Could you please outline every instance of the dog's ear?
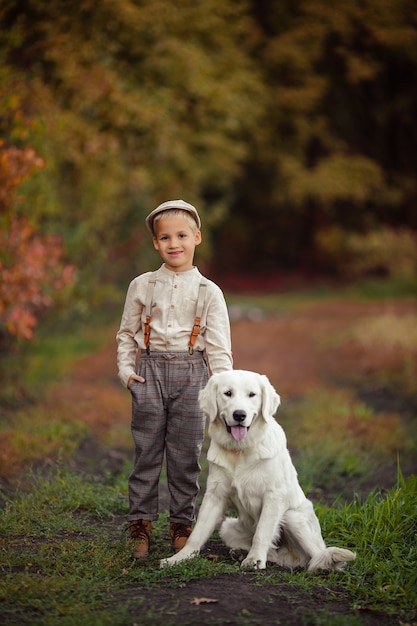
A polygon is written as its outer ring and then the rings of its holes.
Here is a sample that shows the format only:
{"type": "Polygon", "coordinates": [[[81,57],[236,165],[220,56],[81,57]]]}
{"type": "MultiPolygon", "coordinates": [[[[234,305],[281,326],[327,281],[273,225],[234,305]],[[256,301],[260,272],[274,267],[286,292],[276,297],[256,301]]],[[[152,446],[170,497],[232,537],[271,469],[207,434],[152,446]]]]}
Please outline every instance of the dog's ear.
{"type": "Polygon", "coordinates": [[[277,410],[280,404],[280,397],[271,384],[268,378],[264,375],[260,375],[262,392],[262,399],[261,414],[265,421],[267,421],[273,417],[277,410]]]}
{"type": "Polygon", "coordinates": [[[217,414],[217,398],[218,386],[216,374],[213,374],[210,378],[206,386],[200,391],[199,396],[199,402],[201,410],[209,417],[210,422],[214,422],[216,418],[217,414]]]}

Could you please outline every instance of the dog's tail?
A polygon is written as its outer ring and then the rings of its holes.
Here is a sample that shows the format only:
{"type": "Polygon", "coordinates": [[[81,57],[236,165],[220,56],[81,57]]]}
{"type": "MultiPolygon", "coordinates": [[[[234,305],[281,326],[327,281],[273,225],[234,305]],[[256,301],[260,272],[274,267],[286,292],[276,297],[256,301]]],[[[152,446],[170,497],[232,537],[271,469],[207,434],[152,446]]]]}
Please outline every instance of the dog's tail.
{"type": "Polygon", "coordinates": [[[310,561],[308,567],[308,571],[313,572],[320,570],[343,570],[347,562],[356,559],[356,554],[346,549],[335,547],[327,547],[325,550],[313,556],[310,561]]]}

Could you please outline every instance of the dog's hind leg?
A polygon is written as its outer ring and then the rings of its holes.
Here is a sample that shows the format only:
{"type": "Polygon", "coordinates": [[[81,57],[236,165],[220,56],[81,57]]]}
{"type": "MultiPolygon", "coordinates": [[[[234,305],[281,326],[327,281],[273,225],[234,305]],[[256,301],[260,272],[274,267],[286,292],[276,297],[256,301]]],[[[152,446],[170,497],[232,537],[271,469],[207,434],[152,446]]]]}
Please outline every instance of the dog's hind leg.
{"type": "Polygon", "coordinates": [[[321,553],[326,547],[321,534],[320,524],[315,514],[312,504],[309,500],[305,500],[302,505],[295,509],[288,509],[283,517],[281,535],[281,544],[274,553],[268,554],[268,560],[287,568],[306,567],[309,563],[313,555],[321,553]]]}
{"type": "Polygon", "coordinates": [[[228,547],[234,550],[244,550],[248,552],[250,549],[252,544],[253,534],[248,528],[244,526],[238,518],[227,517],[223,522],[220,529],[219,534],[221,538],[228,547]]]}
{"type": "Polygon", "coordinates": [[[275,539],[274,544],[268,551],[267,560],[286,568],[293,569],[299,567],[305,567],[309,562],[310,556],[300,549],[300,546],[294,542],[290,533],[283,528],[281,530],[279,537],[275,539]]]}
{"type": "Polygon", "coordinates": [[[331,547],[327,547],[323,539],[319,521],[315,513],[311,502],[307,500],[302,507],[287,511],[284,520],[284,530],[290,550],[286,552],[279,550],[279,557],[287,561],[289,556],[288,552],[298,556],[300,560],[304,560],[303,566],[308,564],[308,570],[312,572],[320,570],[338,570],[343,569],[347,561],[355,559],[356,555],[352,552],[346,549],[331,547]]]}
{"type": "Polygon", "coordinates": [[[309,559],[299,551],[292,551],[287,547],[283,546],[279,548],[270,548],[268,552],[267,559],[268,561],[276,564],[286,568],[293,569],[297,567],[304,567],[309,563],[309,559]]]}

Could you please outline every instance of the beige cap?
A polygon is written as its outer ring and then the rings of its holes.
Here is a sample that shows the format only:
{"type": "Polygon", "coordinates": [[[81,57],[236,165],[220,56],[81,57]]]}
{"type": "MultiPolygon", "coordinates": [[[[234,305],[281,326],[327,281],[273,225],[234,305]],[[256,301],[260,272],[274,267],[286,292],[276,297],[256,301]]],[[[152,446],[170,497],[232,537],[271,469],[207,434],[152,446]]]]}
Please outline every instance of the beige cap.
{"type": "Polygon", "coordinates": [[[196,208],[192,205],[182,200],[171,200],[165,202],[161,204],[156,208],[147,216],[145,221],[147,227],[149,231],[153,234],[153,222],[156,215],[162,212],[173,209],[180,209],[186,211],[191,214],[200,230],[201,226],[201,221],[196,208]]]}

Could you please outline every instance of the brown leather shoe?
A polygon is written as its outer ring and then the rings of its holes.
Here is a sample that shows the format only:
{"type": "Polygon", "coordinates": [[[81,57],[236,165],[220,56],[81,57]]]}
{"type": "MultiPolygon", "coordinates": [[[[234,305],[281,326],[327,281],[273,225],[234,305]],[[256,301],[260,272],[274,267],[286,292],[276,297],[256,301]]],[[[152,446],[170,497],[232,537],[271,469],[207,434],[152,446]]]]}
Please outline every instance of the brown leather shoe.
{"type": "Polygon", "coordinates": [[[182,549],[185,545],[192,531],[192,527],[184,524],[171,522],[170,525],[170,535],[172,544],[174,548],[175,552],[177,552],[182,549]]]}
{"type": "Polygon", "coordinates": [[[151,521],[139,519],[141,520],[134,520],[130,522],[129,527],[130,540],[133,548],[132,556],[135,558],[140,558],[147,557],[149,553],[150,543],[150,536],[152,529],[152,525],[151,521]]]}

